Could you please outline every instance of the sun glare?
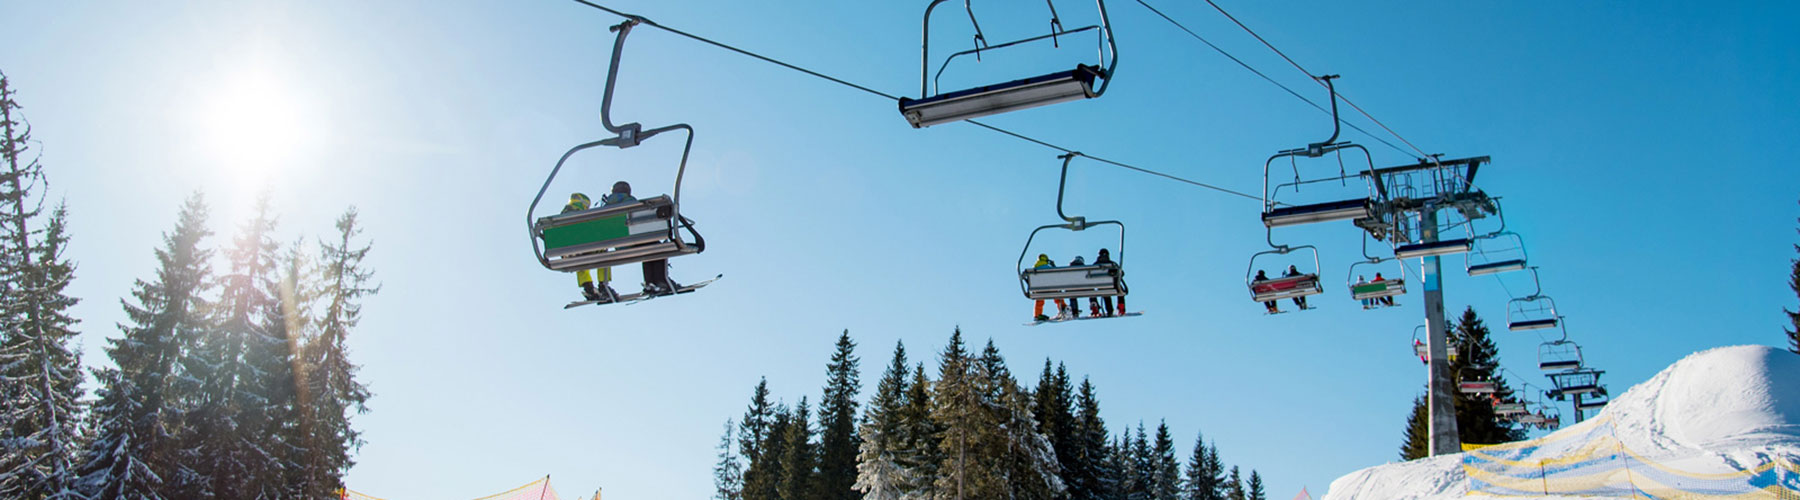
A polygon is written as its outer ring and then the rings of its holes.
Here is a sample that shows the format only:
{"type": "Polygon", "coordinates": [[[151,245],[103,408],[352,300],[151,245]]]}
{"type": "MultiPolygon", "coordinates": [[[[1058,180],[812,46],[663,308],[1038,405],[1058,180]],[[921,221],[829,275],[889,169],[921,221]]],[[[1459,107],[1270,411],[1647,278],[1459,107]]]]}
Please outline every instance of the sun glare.
{"type": "Polygon", "coordinates": [[[244,72],[225,77],[213,93],[202,97],[206,100],[201,118],[205,132],[205,148],[215,154],[226,174],[240,187],[255,189],[270,181],[276,170],[292,162],[309,130],[303,125],[302,110],[292,89],[280,79],[266,72],[244,72]]]}

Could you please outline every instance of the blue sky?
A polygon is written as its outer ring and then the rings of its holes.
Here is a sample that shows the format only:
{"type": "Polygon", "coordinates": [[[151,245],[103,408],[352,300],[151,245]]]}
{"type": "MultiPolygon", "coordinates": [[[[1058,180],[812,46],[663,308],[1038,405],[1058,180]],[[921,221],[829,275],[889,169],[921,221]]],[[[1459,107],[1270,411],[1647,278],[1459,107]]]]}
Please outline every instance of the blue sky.
{"type": "MultiPolygon", "coordinates": [[[[1405,414],[1424,377],[1407,346],[1420,317],[1416,292],[1398,309],[1362,312],[1337,282],[1360,251],[1347,223],[1287,231],[1279,238],[1319,245],[1329,288],[1315,311],[1264,318],[1242,288],[1246,259],[1264,246],[1255,202],[1082,160],[1070,172],[1069,212],[1129,225],[1127,265],[1138,319],[1023,328],[1031,304],[1019,297],[1012,266],[1029,231],[1055,221],[1056,152],[963,124],[910,130],[889,102],[648,28],[632,34],[614,113],[620,121],[692,124],[698,132],[682,204],[710,242],[707,253],[676,261],[676,280],[728,275],[702,293],[628,307],[561,310],[576,295],[571,277],[543,270],[530,255],[523,212],[555,160],[568,146],[597,138],[600,88],[617,18],[568,2],[331,2],[5,3],[0,59],[31,119],[56,196],[69,201],[87,362],[98,366],[133,279],[151,276],[153,249],[188,192],[207,192],[223,246],[259,188],[270,188],[287,238],[322,235],[346,205],[359,206],[375,246],[371,262],[384,286],[351,344],[376,397],[357,423],[368,440],[348,478],[353,489],[388,498],[459,498],[501,491],[549,473],[565,494],[605,487],[609,498],[701,498],[710,492],[709,470],[722,421],[738,416],[758,376],[788,403],[818,393],[833,337],[847,328],[861,344],[865,382],[872,386],[897,339],[921,358],[959,326],[977,343],[991,337],[1025,379],[1049,356],[1095,382],[1113,428],[1165,418],[1185,450],[1202,429],[1230,463],[1262,471],[1273,497],[1321,491],[1335,476],[1394,459],[1405,414]]],[[[1454,157],[1492,155],[1476,184],[1500,197],[1592,364],[1618,392],[1692,351],[1719,345],[1780,343],[1800,191],[1786,161],[1798,155],[1794,6],[1776,3],[1404,3],[1228,2],[1221,4],[1313,71],[1344,74],[1338,89],[1422,148],[1454,157]]],[[[988,122],[1101,156],[1255,193],[1268,154],[1324,138],[1329,124],[1319,113],[1175,30],[1134,2],[1110,4],[1121,52],[1117,81],[1103,98],[994,117],[988,122]]],[[[616,1],[608,5],[893,93],[916,93],[919,2],[616,1]]],[[[679,141],[579,156],[550,196],[631,180],[642,195],[669,189],[679,141]]],[[[1317,88],[1203,3],[1160,1],[1152,3],[1271,76],[1317,99],[1317,88]]],[[[1086,45],[954,67],[946,87],[1091,59],[1086,45]]],[[[1452,314],[1467,305],[1499,324],[1507,294],[1497,282],[1450,273],[1445,284],[1452,314]]],[[[1039,5],[976,4],[991,39],[1043,29],[1039,5]]],[[[1504,365],[1534,384],[1537,335],[1497,332],[1504,365]]],[[[1059,260],[1117,242],[1115,233],[1086,233],[1046,242],[1059,260]]],[[[966,24],[947,12],[939,17],[942,54],[966,34],[966,24]]],[[[1362,135],[1345,133],[1375,150],[1379,166],[1412,161],[1362,135]]],[[[1092,19],[1087,4],[1058,5],[1069,25],[1092,19]]]]}

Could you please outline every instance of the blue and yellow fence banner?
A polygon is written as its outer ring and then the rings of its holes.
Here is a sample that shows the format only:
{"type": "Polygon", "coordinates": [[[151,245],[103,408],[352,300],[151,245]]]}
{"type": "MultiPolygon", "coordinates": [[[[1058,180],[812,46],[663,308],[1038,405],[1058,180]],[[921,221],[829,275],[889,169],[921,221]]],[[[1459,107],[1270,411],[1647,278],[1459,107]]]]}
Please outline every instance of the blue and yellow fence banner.
{"type": "Polygon", "coordinates": [[[1800,499],[1800,465],[1781,457],[1758,454],[1762,463],[1738,463],[1718,455],[1699,451],[1684,455],[1649,457],[1630,449],[1616,438],[1615,428],[1609,418],[1603,417],[1575,425],[1558,434],[1539,439],[1479,447],[1464,452],[1463,467],[1469,482],[1469,496],[1512,497],[1536,497],[1555,495],[1658,499],[1718,498],[1727,499],[1800,499]]]}

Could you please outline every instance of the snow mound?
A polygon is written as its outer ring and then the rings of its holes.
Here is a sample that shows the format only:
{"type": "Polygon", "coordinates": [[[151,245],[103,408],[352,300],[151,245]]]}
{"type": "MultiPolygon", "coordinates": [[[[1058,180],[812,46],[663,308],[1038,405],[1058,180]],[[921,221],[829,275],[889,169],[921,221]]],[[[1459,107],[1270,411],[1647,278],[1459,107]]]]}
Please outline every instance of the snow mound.
{"type": "Polygon", "coordinates": [[[1613,399],[1598,415],[1538,439],[1494,446],[1464,453],[1372,467],[1334,480],[1324,499],[1381,498],[1406,499],[1444,499],[1490,495],[1514,498],[1659,498],[1695,495],[1743,495],[1754,498],[1800,495],[1800,355],[1766,346],[1730,346],[1693,353],[1613,399]]]}

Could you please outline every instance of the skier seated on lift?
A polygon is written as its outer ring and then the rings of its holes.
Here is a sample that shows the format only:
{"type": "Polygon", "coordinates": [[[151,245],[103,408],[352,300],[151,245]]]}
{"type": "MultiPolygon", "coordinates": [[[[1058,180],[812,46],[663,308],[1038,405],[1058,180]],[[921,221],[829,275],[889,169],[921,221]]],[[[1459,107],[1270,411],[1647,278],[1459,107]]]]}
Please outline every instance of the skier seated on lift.
{"type": "MultiPolygon", "coordinates": [[[[1301,309],[1307,309],[1306,296],[1296,296],[1291,300],[1301,309]]],[[[1288,269],[1284,272],[1283,277],[1290,277],[1299,276],[1303,273],[1300,273],[1295,265],[1290,265],[1288,269]]]]}
{"type": "MultiPolygon", "coordinates": [[[[1394,298],[1391,296],[1387,296],[1376,299],[1386,306],[1395,306],[1394,298]]],[[[1378,272],[1372,282],[1378,283],[1386,281],[1385,280],[1382,275],[1378,272]]]]}
{"type": "MultiPolygon", "coordinates": [[[[1370,309],[1373,305],[1376,299],[1370,299],[1366,298],[1360,300],[1363,309],[1370,309]]],[[[1361,286],[1369,283],[1363,275],[1358,275],[1355,286],[1361,286]]]]}
{"type": "MultiPolygon", "coordinates": [[[[1090,297],[1090,303],[1091,311],[1094,316],[1100,316],[1100,308],[1095,305],[1096,301],[1104,304],[1106,316],[1114,316],[1114,306],[1111,299],[1103,297],[1099,298],[1090,297]]],[[[1117,264],[1110,259],[1109,252],[1107,248],[1101,248],[1094,263],[1097,266],[1117,268],[1117,264]]],[[[1125,314],[1125,297],[1122,295],[1117,297],[1117,311],[1119,315],[1125,314]]]]}
{"type": "MultiPolygon", "coordinates": [[[[1051,319],[1043,314],[1044,303],[1044,299],[1037,299],[1034,305],[1034,321],[1047,321],[1051,319]]],[[[1053,268],[1055,264],[1044,254],[1040,254],[1032,269],[1040,269],[1053,268]]],[[[1067,308],[1061,299],[1053,299],[1059,311],[1057,319],[1065,319],[1067,315],[1067,308]]]]}
{"type": "MultiPolygon", "coordinates": [[[[577,271],[576,275],[584,298],[590,301],[609,302],[617,299],[618,295],[608,284],[611,278],[610,267],[603,267],[590,270],[584,269],[577,271]]],[[[571,194],[569,203],[562,209],[562,213],[567,213],[587,210],[591,202],[590,198],[585,194],[577,192],[571,194]]]]}
{"type": "MultiPolygon", "coordinates": [[[[1067,299],[1067,310],[1072,318],[1079,318],[1081,309],[1079,297],[1072,297],[1067,299]]],[[[1069,263],[1068,267],[1081,267],[1087,265],[1085,261],[1084,257],[1078,255],[1069,263]]]]}
{"type": "MultiPolygon", "coordinates": [[[[671,295],[681,287],[667,276],[668,266],[666,258],[641,263],[645,282],[644,296],[652,296],[671,295]]],[[[631,194],[631,188],[628,182],[618,181],[613,185],[611,193],[602,198],[602,207],[628,203],[638,201],[631,194]]]]}
{"type": "MultiPolygon", "coordinates": [[[[1269,314],[1275,314],[1280,313],[1276,301],[1265,301],[1261,303],[1265,305],[1266,309],[1269,314]]],[[[1253,280],[1253,285],[1256,283],[1265,282],[1269,280],[1265,271],[1259,269],[1256,274],[1253,280]]]]}

